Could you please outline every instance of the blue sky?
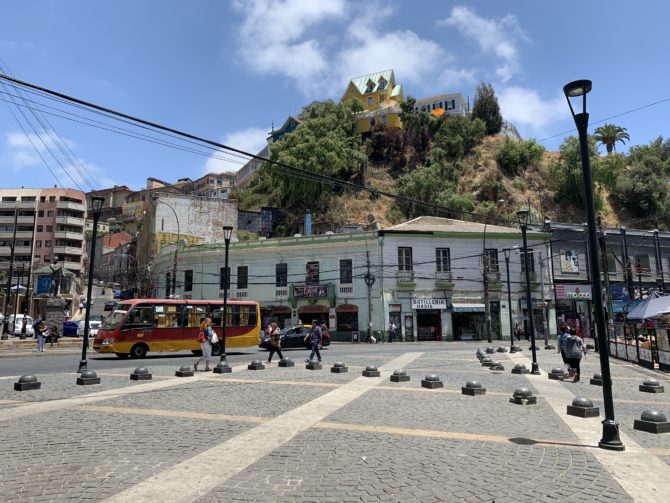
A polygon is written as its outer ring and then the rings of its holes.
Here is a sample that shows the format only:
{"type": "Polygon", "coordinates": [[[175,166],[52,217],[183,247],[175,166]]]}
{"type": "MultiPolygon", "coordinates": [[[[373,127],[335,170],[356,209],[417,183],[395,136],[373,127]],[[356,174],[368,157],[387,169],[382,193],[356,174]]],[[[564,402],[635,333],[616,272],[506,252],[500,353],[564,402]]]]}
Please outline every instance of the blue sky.
{"type": "MultiPolygon", "coordinates": [[[[313,100],[339,99],[350,78],[392,67],[406,94],[418,97],[457,91],[472,99],[478,81],[490,81],[497,91],[504,117],[516,125],[524,137],[536,137],[549,149],[556,149],[565,136],[545,139],[574,127],[561,88],[566,82],[584,77],[594,81],[588,104],[592,122],[670,97],[670,70],[663,57],[669,37],[670,4],[661,0],[638,1],[634,8],[624,0],[561,1],[443,1],[267,0],[229,1],[124,0],[109,2],[72,1],[12,2],[3,7],[3,29],[0,35],[0,58],[15,77],[136,116],[254,152],[262,146],[267,132],[313,100]]],[[[122,136],[47,115],[53,127],[89,174],[89,184],[98,189],[121,183],[137,189],[151,176],[169,181],[184,177],[195,178],[210,170],[237,170],[241,165],[184,152],[122,136]]],[[[4,101],[0,101],[0,187],[75,185],[63,170],[68,170],[83,189],[90,188],[70,167],[71,156],[54,161],[45,147],[53,142],[38,129],[27,138],[4,101]]],[[[629,130],[632,145],[646,143],[659,135],[670,138],[669,101],[610,120],[629,130]]],[[[63,105],[41,99],[45,104],[80,113],[63,105]]]]}

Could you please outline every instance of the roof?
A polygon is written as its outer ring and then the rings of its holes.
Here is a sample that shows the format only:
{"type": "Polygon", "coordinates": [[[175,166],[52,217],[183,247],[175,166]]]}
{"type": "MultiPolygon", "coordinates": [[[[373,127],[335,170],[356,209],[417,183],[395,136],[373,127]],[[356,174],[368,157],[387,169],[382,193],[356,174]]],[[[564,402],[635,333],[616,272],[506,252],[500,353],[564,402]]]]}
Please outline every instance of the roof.
{"type": "Polygon", "coordinates": [[[415,100],[416,103],[424,103],[450,99],[464,99],[461,93],[450,93],[446,94],[442,94],[424,98],[416,99],[415,100]]]}
{"type": "MultiPolygon", "coordinates": [[[[53,272],[52,271],[49,265],[39,269],[35,269],[32,274],[50,274],[53,272]]],[[[65,268],[62,268],[62,275],[67,276],[75,276],[75,273],[65,268]]]]}
{"type": "Polygon", "coordinates": [[[119,247],[132,241],[132,236],[125,232],[120,232],[118,233],[110,234],[103,236],[103,247],[115,249],[119,247]]]}
{"type": "Polygon", "coordinates": [[[383,232],[389,231],[396,232],[460,232],[483,233],[485,227],[489,233],[502,233],[517,234],[521,231],[515,227],[510,227],[451,219],[431,216],[421,216],[409,221],[384,229],[383,232]]]}
{"type": "MultiPolygon", "coordinates": [[[[393,69],[387,70],[357,77],[351,80],[354,85],[361,94],[366,94],[367,83],[371,80],[375,85],[371,92],[379,91],[378,87],[380,78],[384,79],[388,85],[395,81],[393,69]]],[[[399,86],[395,86],[392,92],[396,92],[399,86]]]]}

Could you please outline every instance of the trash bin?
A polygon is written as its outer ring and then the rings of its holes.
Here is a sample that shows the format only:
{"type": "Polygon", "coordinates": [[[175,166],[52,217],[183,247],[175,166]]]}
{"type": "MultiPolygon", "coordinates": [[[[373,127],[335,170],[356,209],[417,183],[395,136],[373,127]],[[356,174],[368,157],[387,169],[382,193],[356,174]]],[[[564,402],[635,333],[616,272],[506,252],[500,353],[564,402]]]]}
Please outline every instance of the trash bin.
{"type": "Polygon", "coordinates": [[[359,332],[355,331],[352,331],[351,342],[354,343],[359,343],[359,332]]]}

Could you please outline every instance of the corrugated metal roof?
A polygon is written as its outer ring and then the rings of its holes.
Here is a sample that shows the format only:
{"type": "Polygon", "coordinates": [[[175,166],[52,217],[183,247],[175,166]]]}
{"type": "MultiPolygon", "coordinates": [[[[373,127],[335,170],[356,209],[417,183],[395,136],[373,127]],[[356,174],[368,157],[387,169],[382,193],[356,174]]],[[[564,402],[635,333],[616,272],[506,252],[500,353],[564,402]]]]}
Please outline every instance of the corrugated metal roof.
{"type": "Polygon", "coordinates": [[[351,81],[356,87],[361,94],[366,94],[367,85],[369,81],[372,81],[375,85],[372,90],[367,92],[373,92],[378,90],[379,82],[380,78],[383,78],[386,82],[387,86],[391,84],[394,79],[393,69],[383,71],[370,74],[354,78],[351,81]]]}
{"type": "MultiPolygon", "coordinates": [[[[427,232],[462,232],[483,233],[485,224],[431,216],[421,216],[409,221],[384,229],[386,231],[405,231],[410,232],[414,231],[427,232]]],[[[520,229],[488,224],[486,226],[487,233],[520,233],[520,229]]]]}

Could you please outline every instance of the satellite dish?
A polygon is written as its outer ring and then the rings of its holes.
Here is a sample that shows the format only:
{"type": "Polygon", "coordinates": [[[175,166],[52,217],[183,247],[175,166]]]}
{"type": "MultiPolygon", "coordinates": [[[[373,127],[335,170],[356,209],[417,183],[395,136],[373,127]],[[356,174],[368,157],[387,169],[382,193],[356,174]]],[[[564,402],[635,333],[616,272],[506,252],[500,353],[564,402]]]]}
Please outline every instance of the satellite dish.
{"type": "Polygon", "coordinates": [[[367,216],[367,220],[369,223],[373,223],[375,220],[375,216],[372,214],[368,214],[367,216]]]}

